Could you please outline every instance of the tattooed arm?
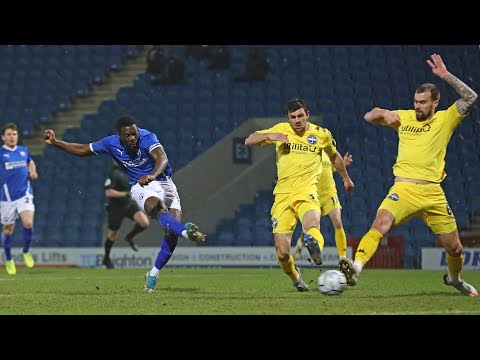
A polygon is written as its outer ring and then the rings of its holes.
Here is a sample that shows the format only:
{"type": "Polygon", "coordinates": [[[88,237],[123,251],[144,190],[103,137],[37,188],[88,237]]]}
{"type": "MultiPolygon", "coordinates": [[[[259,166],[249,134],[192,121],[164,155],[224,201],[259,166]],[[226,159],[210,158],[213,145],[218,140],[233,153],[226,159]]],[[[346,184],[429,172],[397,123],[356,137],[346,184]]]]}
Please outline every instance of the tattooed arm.
{"type": "Polygon", "coordinates": [[[462,97],[456,101],[456,106],[460,115],[466,115],[476,100],[478,96],[476,92],[474,91],[462,81],[448,71],[440,55],[436,54],[431,55],[431,60],[427,60],[427,62],[432,69],[432,72],[444,80],[455,89],[457,93],[462,97]]]}

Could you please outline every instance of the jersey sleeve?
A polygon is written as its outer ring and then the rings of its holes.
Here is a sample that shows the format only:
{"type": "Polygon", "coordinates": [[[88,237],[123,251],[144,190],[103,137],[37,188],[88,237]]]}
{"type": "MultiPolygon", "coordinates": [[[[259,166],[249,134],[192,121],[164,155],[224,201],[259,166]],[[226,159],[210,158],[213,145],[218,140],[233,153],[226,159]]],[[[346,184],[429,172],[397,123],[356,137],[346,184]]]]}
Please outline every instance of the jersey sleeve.
{"type": "Polygon", "coordinates": [[[461,115],[458,111],[458,109],[455,101],[449,108],[445,110],[446,115],[445,117],[447,124],[452,131],[456,129],[456,128],[462,121],[466,116],[467,115],[461,115]]]}
{"type": "MultiPolygon", "coordinates": [[[[285,133],[284,131],[284,127],[282,123],[279,123],[268,129],[266,129],[255,131],[258,133],[264,134],[269,133],[285,133]]],[[[262,146],[270,144],[275,144],[275,141],[270,140],[266,140],[259,144],[262,146]]]]}
{"type": "Polygon", "coordinates": [[[100,154],[109,154],[110,152],[110,142],[109,137],[107,137],[95,142],[89,144],[89,145],[92,152],[97,155],[100,154]]]}
{"type": "Polygon", "coordinates": [[[321,134],[319,146],[329,155],[327,156],[332,156],[336,154],[337,150],[335,144],[336,143],[333,137],[333,136],[329,130],[325,128],[323,128],[319,130],[321,134]]]}
{"type": "Polygon", "coordinates": [[[146,150],[147,148],[149,153],[156,148],[160,147],[162,146],[159,141],[156,135],[155,134],[150,132],[150,133],[145,136],[142,140],[142,146],[146,148],[146,150]]]}

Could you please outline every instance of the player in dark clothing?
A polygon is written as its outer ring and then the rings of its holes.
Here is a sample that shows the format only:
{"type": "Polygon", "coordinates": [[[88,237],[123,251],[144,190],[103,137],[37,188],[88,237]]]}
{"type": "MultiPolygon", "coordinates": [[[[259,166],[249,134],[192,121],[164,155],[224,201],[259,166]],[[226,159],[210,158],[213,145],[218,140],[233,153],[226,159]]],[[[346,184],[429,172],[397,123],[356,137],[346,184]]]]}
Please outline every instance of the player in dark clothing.
{"type": "Polygon", "coordinates": [[[135,236],[145,230],[149,224],[149,219],[146,214],[142,211],[134,200],[130,196],[130,188],[129,179],[115,162],[105,181],[105,193],[108,200],[106,207],[108,214],[108,222],[107,237],[105,243],[105,253],[103,263],[108,269],[113,269],[114,265],[110,258],[110,251],[114,243],[118,237],[118,231],[124,218],[127,217],[136,222],[132,230],[126,235],[125,239],[130,245],[134,251],[139,251],[133,240],[135,236]]]}

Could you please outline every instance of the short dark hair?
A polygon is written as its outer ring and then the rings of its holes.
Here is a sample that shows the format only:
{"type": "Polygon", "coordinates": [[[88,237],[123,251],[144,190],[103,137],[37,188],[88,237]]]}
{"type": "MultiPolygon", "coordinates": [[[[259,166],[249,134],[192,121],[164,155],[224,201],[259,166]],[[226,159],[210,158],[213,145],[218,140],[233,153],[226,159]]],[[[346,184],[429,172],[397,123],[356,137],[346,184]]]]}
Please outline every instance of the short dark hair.
{"type": "Polygon", "coordinates": [[[309,112],[308,108],[304,101],[299,98],[293,98],[289,100],[286,105],[285,112],[287,114],[298,110],[302,108],[304,108],[306,113],[308,114],[309,112]]]}
{"type": "Polygon", "coordinates": [[[2,131],[1,133],[2,137],[4,135],[6,130],[9,129],[11,129],[18,132],[18,128],[16,124],[11,122],[6,124],[2,127],[2,131]]]}
{"type": "Polygon", "coordinates": [[[435,85],[431,83],[425,83],[420,85],[416,88],[415,93],[419,93],[430,92],[432,100],[439,100],[440,98],[440,92],[436,85],[435,85]]]}
{"type": "Polygon", "coordinates": [[[119,118],[118,119],[116,125],[116,129],[119,134],[122,127],[123,127],[136,125],[136,121],[134,117],[130,115],[126,115],[119,118]]]}

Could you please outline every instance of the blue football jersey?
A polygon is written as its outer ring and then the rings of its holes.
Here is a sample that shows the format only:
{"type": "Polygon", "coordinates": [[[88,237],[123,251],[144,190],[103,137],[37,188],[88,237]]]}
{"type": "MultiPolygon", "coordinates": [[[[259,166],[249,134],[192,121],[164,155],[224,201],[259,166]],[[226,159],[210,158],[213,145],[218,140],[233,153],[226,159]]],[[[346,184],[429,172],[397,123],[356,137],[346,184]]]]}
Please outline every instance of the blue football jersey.
{"type": "Polygon", "coordinates": [[[0,201],[14,201],[28,194],[33,194],[32,188],[29,179],[28,165],[32,160],[29,152],[26,147],[17,145],[13,150],[9,148],[5,146],[0,147],[0,180],[1,184],[0,197],[0,201]]]}
{"type": "MultiPolygon", "coordinates": [[[[161,146],[160,142],[155,134],[145,129],[139,128],[139,150],[136,154],[129,153],[117,134],[105,137],[98,141],[90,144],[90,149],[96,154],[109,154],[117,163],[121,169],[125,172],[129,179],[131,185],[138,183],[140,177],[151,174],[155,166],[155,160],[149,153],[154,149],[161,146]]],[[[173,174],[170,164],[167,164],[166,170],[155,179],[159,181],[164,181],[173,174]]]]}

